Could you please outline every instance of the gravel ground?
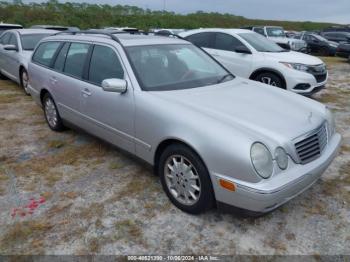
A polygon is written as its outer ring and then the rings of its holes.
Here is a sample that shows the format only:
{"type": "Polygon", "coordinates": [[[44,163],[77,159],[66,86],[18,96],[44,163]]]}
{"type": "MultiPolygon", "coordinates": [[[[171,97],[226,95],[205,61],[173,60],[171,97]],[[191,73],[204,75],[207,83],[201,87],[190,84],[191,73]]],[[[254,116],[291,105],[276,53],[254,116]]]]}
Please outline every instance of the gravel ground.
{"type": "Polygon", "coordinates": [[[163,192],[158,178],[153,175],[151,169],[125,153],[121,152],[86,134],[71,130],[61,133],[51,132],[45,123],[41,109],[14,84],[9,81],[0,81],[0,254],[188,254],[256,254],[296,254],[319,255],[350,254],[350,69],[350,65],[337,58],[326,59],[330,72],[330,79],[327,89],[316,95],[315,99],[330,106],[335,113],[338,131],[343,135],[343,145],[338,156],[319,181],[312,188],[275,211],[261,218],[243,218],[230,214],[224,214],[214,210],[199,216],[192,216],[184,213],[172,206],[163,192]]]}

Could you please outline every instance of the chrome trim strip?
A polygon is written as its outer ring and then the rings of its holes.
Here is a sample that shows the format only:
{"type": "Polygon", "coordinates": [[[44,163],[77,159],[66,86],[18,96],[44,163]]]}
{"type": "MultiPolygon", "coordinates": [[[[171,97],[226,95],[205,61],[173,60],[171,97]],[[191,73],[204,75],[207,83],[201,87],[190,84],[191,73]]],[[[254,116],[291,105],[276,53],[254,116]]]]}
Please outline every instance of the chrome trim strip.
{"type": "Polygon", "coordinates": [[[63,107],[68,110],[95,124],[107,130],[112,132],[121,137],[132,142],[134,142],[144,147],[149,150],[151,150],[152,146],[146,143],[141,140],[129,135],[126,133],[112,127],[94,119],[77,111],[76,110],[62,104],[63,103],[58,103],[59,106],[63,107]]]}

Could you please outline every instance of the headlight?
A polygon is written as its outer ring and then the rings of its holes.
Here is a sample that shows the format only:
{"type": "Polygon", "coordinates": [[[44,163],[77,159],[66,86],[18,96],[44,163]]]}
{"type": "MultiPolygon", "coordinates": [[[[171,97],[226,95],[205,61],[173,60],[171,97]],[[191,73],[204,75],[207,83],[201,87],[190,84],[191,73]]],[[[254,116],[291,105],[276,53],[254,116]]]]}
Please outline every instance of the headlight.
{"type": "Polygon", "coordinates": [[[282,64],[288,67],[288,68],[295,69],[295,70],[307,72],[309,69],[310,68],[306,65],[298,63],[294,63],[280,62],[282,64]]]}
{"type": "Polygon", "coordinates": [[[335,132],[335,119],[332,112],[331,113],[330,109],[326,108],[326,116],[328,129],[329,137],[331,137],[335,132]]]}
{"type": "Polygon", "coordinates": [[[288,156],[284,149],[282,147],[278,147],[275,151],[275,159],[279,167],[283,170],[287,169],[288,165],[288,156]]]}
{"type": "Polygon", "coordinates": [[[257,173],[262,177],[266,179],[270,177],[272,175],[273,169],[273,165],[272,156],[270,152],[266,146],[259,142],[257,142],[252,145],[251,150],[251,160],[254,168],[257,173]]]}

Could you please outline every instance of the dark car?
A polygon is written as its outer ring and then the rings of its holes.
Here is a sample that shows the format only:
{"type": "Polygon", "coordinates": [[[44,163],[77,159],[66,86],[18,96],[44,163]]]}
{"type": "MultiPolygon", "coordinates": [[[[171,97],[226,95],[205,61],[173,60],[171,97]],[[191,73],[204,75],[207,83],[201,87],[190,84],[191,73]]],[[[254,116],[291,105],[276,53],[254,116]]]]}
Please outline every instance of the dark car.
{"type": "Polygon", "coordinates": [[[309,49],[311,53],[319,54],[325,56],[334,56],[336,52],[337,48],[339,44],[335,42],[330,41],[323,37],[319,35],[312,33],[307,33],[305,32],[301,34],[294,37],[294,38],[303,40],[307,42],[308,46],[309,49]]]}
{"type": "Polygon", "coordinates": [[[350,44],[340,44],[337,49],[336,51],[336,55],[340,57],[347,58],[349,58],[350,60],[350,44]]]}
{"type": "Polygon", "coordinates": [[[332,41],[340,43],[350,43],[350,32],[325,32],[321,35],[330,41],[332,41]]]}
{"type": "Polygon", "coordinates": [[[333,26],[329,28],[323,30],[323,32],[349,32],[350,34],[350,25],[346,26],[333,26]]]}

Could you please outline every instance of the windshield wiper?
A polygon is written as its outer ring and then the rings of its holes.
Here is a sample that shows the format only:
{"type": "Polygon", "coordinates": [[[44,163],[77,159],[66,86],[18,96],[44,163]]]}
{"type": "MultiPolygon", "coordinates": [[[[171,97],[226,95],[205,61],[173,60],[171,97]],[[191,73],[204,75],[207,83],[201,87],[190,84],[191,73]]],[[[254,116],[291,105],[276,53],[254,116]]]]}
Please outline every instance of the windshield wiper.
{"type": "Polygon", "coordinates": [[[217,81],[217,84],[224,82],[225,79],[229,77],[233,77],[231,78],[234,79],[234,75],[230,73],[226,74],[217,81]]]}

